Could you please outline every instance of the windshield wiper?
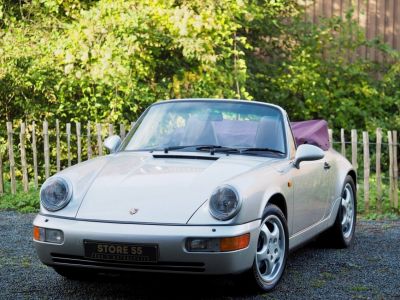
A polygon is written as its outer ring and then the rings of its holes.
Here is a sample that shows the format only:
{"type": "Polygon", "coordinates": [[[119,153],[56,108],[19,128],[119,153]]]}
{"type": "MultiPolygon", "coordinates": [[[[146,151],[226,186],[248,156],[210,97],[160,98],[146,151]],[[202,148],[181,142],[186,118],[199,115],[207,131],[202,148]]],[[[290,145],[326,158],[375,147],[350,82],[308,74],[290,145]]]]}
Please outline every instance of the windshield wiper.
{"type": "Polygon", "coordinates": [[[258,147],[260,148],[245,148],[239,149],[240,151],[240,153],[252,152],[263,151],[275,153],[281,154],[285,154],[285,152],[275,149],[269,148],[265,148],[267,147],[262,148],[258,147]]]}
{"type": "Polygon", "coordinates": [[[203,144],[205,145],[191,145],[171,146],[163,148],[164,153],[168,153],[170,151],[178,150],[188,148],[194,148],[199,151],[206,150],[210,151],[210,154],[213,155],[217,152],[229,153],[230,152],[236,152],[241,154],[244,153],[252,152],[263,151],[281,154],[285,154],[285,153],[279,150],[268,148],[235,148],[218,145],[209,145],[203,144]]]}
{"type": "Polygon", "coordinates": [[[196,150],[209,150],[211,155],[214,155],[216,151],[219,152],[227,153],[230,152],[240,152],[240,149],[217,145],[206,145],[197,147],[196,146],[196,150]]]}
{"type": "Polygon", "coordinates": [[[168,153],[170,151],[178,150],[188,148],[194,148],[199,151],[204,150],[209,150],[211,155],[215,155],[214,154],[216,151],[221,152],[239,152],[239,149],[233,148],[217,145],[209,145],[205,144],[203,145],[190,145],[174,146],[166,147],[163,149],[164,153],[168,153]]]}

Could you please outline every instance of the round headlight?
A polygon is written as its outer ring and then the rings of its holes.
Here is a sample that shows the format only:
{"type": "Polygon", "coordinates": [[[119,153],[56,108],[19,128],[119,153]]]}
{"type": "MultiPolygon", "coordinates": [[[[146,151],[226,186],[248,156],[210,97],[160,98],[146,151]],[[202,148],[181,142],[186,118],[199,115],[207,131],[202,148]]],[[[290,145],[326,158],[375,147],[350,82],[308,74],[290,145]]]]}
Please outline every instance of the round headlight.
{"type": "Polygon", "coordinates": [[[233,187],[229,186],[221,186],[216,189],[212,194],[209,203],[209,210],[211,215],[215,218],[219,220],[227,220],[233,218],[239,211],[241,206],[241,202],[237,192],[233,187]]]}
{"type": "Polygon", "coordinates": [[[63,208],[68,204],[71,199],[72,195],[72,190],[71,186],[67,180],[61,177],[52,177],[45,182],[42,187],[40,193],[41,202],[44,207],[49,211],[55,211],[59,210],[63,208]]]}

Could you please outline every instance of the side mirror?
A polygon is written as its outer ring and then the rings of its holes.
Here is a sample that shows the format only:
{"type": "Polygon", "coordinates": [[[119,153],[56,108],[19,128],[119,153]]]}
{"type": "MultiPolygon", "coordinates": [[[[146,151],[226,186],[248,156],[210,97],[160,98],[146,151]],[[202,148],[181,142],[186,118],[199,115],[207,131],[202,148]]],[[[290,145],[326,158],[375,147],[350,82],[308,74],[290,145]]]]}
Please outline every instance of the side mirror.
{"type": "Polygon", "coordinates": [[[104,144],[104,146],[111,152],[109,153],[113,153],[117,150],[121,143],[121,138],[117,135],[112,135],[105,139],[104,144]]]}
{"type": "Polygon", "coordinates": [[[318,147],[313,145],[307,144],[301,144],[297,149],[294,162],[293,161],[294,166],[298,169],[300,168],[300,163],[303,161],[311,161],[318,160],[324,158],[324,151],[318,147]]]}

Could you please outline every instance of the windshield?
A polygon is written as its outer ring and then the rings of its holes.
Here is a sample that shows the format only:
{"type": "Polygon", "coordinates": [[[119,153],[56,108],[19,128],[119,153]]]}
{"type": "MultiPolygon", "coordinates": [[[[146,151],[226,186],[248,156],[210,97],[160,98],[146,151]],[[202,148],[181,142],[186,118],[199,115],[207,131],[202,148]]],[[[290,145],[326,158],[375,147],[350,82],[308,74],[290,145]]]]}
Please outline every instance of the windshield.
{"type": "Polygon", "coordinates": [[[282,113],[276,107],[248,102],[216,101],[206,100],[202,101],[194,100],[182,101],[160,103],[150,107],[136,125],[125,140],[121,148],[125,151],[156,150],[164,150],[168,149],[193,151],[190,146],[199,151],[204,150],[204,146],[211,147],[242,149],[262,151],[268,149],[281,155],[286,153],[282,113]]]}

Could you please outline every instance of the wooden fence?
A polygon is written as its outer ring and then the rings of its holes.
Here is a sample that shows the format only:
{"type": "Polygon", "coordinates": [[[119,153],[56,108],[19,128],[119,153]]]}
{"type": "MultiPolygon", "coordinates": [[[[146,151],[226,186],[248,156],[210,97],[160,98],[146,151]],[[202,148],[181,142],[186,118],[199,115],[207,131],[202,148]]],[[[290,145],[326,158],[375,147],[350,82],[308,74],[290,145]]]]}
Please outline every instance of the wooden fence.
{"type": "MultiPolygon", "coordinates": [[[[400,0],[298,0],[298,2],[306,7],[306,13],[305,18],[312,22],[317,23],[321,17],[328,18],[334,16],[340,16],[344,18],[347,11],[353,6],[354,12],[353,17],[365,31],[366,38],[371,39],[378,37],[382,42],[391,46],[392,48],[400,51],[400,0]]],[[[361,47],[358,51],[357,56],[381,62],[385,59],[381,53],[372,48],[361,47]]]]}
{"type": "MultiPolygon", "coordinates": [[[[73,132],[71,122],[62,127],[58,119],[51,127],[45,120],[40,129],[34,122],[28,126],[23,122],[14,127],[11,122],[7,122],[7,145],[0,145],[0,196],[4,193],[4,180],[6,176],[12,194],[17,193],[17,180],[21,182],[23,190],[28,193],[30,187],[29,182],[33,182],[34,188],[38,188],[40,183],[53,174],[76,163],[104,154],[103,141],[108,135],[119,134],[123,139],[126,134],[126,129],[133,126],[135,122],[131,123],[119,124],[118,133],[113,124],[95,124],[88,122],[83,134],[81,123],[75,122],[73,132]],[[6,146],[6,152],[1,150],[6,146]],[[14,142],[17,138],[19,143],[14,142]],[[3,158],[7,157],[8,161],[3,158]]],[[[378,127],[373,134],[373,141],[366,131],[361,132],[354,129],[351,130],[350,139],[346,139],[346,131],[342,129],[338,132],[329,131],[331,146],[348,158],[352,163],[357,172],[360,185],[363,191],[362,195],[365,212],[370,212],[370,194],[371,170],[374,171],[374,191],[375,195],[373,200],[377,213],[381,213],[383,205],[383,193],[388,194],[388,201],[385,205],[398,211],[399,207],[398,195],[399,191],[398,182],[398,136],[397,131],[388,131],[384,133],[378,127]],[[382,180],[388,178],[389,184],[387,190],[383,189],[382,180]],[[347,149],[350,145],[350,156],[347,149]],[[376,160],[371,162],[371,156],[376,160]]]]}

